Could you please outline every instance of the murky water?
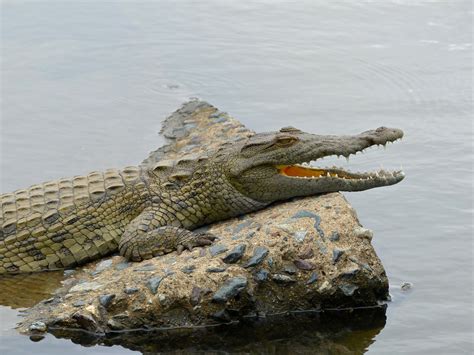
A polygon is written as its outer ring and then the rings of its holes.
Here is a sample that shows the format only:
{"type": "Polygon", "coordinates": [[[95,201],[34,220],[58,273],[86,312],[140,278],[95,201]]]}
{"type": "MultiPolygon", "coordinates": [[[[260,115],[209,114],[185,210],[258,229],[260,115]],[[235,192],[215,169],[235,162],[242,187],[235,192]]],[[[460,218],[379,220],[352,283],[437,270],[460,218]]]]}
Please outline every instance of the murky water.
{"type": "MultiPolygon", "coordinates": [[[[390,145],[385,152],[375,150],[348,162],[352,168],[404,167],[408,178],[397,186],[346,195],[356,209],[363,224],[375,231],[374,245],[385,266],[391,282],[393,301],[389,304],[383,324],[366,331],[349,327],[338,339],[339,330],[323,334],[323,343],[339,339],[333,351],[385,353],[473,353],[473,315],[472,132],[472,6],[470,1],[277,1],[158,1],[152,2],[14,1],[2,1],[1,16],[2,28],[1,193],[50,179],[137,163],[162,142],[157,136],[161,119],[190,97],[197,96],[228,112],[256,131],[274,130],[289,124],[310,132],[329,134],[355,133],[382,125],[400,127],[407,134],[401,144],[390,145]],[[412,282],[413,288],[405,293],[399,289],[402,282],[412,282]]],[[[122,347],[84,347],[50,336],[36,344],[12,330],[18,318],[18,311],[45,297],[60,283],[61,274],[40,275],[0,281],[0,354],[115,354],[132,352],[122,347]]],[[[243,351],[306,352],[330,351],[317,341],[308,341],[315,333],[294,332],[290,330],[275,340],[267,328],[268,339],[256,336],[243,351]]]]}

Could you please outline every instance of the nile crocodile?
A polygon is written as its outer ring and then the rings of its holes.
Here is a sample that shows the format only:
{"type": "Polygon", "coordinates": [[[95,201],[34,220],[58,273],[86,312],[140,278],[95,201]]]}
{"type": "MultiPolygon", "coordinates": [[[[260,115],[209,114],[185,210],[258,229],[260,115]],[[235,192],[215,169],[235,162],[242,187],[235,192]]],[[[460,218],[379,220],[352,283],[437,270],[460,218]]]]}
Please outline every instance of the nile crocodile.
{"type": "Polygon", "coordinates": [[[374,145],[383,145],[401,138],[403,134],[402,130],[383,127],[351,136],[330,136],[310,134],[291,127],[286,127],[277,132],[259,133],[241,141],[223,145],[217,150],[207,155],[185,156],[175,160],[162,160],[151,166],[127,167],[121,170],[107,170],[35,185],[25,189],[1,195],[0,236],[0,273],[28,272],[69,267],[82,264],[117,251],[130,260],[139,261],[176,250],[211,244],[215,236],[191,231],[201,226],[261,209],[276,201],[297,197],[339,191],[358,191],[395,184],[404,178],[404,172],[381,170],[377,172],[356,173],[340,168],[318,168],[305,163],[333,155],[349,156],[374,145]]]}

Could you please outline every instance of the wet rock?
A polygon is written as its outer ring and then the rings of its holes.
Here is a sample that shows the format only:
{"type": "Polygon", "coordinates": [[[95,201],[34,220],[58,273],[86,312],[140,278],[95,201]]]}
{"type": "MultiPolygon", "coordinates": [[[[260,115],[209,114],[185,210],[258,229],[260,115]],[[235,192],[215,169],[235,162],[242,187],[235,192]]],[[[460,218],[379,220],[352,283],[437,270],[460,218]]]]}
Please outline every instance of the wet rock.
{"type": "Polygon", "coordinates": [[[94,291],[104,287],[104,285],[94,281],[90,281],[92,282],[86,282],[80,283],[72,287],[69,291],[70,293],[79,292],[83,292],[94,291]]]}
{"type": "Polygon", "coordinates": [[[256,247],[252,256],[244,266],[245,268],[252,267],[259,265],[265,258],[268,254],[269,253],[269,249],[267,247],[259,246],[260,247],[256,247]]]}
{"type": "Polygon", "coordinates": [[[196,268],[195,265],[188,265],[182,268],[181,269],[182,272],[187,274],[191,274],[195,269],[196,268]]]}
{"type": "Polygon", "coordinates": [[[294,238],[296,242],[301,243],[305,240],[306,234],[307,236],[308,231],[297,231],[293,234],[293,238],[294,238]]]}
{"type": "Polygon", "coordinates": [[[114,298],[116,297],[115,294],[107,294],[99,296],[99,302],[103,307],[107,309],[111,304],[114,298]]]}
{"type": "Polygon", "coordinates": [[[344,294],[344,295],[348,296],[352,296],[354,293],[358,288],[356,285],[350,284],[343,284],[339,286],[339,287],[344,294]]]}
{"type": "Polygon", "coordinates": [[[334,249],[333,252],[332,257],[332,261],[334,264],[338,262],[341,257],[344,253],[344,251],[339,249],[334,249]]]}
{"type": "Polygon", "coordinates": [[[307,285],[315,283],[319,278],[317,273],[315,272],[313,272],[310,276],[306,282],[307,285]]]}
{"type": "Polygon", "coordinates": [[[340,238],[340,236],[338,232],[335,231],[331,233],[330,238],[329,236],[330,241],[334,242],[339,240],[340,238]]]}
{"type": "Polygon", "coordinates": [[[268,270],[264,269],[260,269],[257,273],[255,273],[254,277],[257,282],[263,282],[267,280],[270,274],[268,270]]]}
{"type": "Polygon", "coordinates": [[[140,290],[136,287],[127,287],[124,289],[124,293],[129,294],[129,295],[132,294],[136,293],[140,290]]]}
{"type": "Polygon", "coordinates": [[[296,280],[289,276],[282,274],[273,274],[272,277],[272,279],[275,283],[284,285],[291,284],[296,282],[296,280]]]}
{"type": "Polygon", "coordinates": [[[239,245],[238,245],[234,248],[222,259],[225,263],[230,264],[235,263],[239,260],[241,259],[244,254],[246,249],[246,245],[245,244],[241,244],[239,245]]]}
{"type": "Polygon", "coordinates": [[[29,331],[34,332],[39,332],[43,333],[46,332],[47,328],[46,324],[44,322],[38,321],[34,321],[29,327],[29,331]]]}
{"type": "Polygon", "coordinates": [[[159,276],[157,277],[153,277],[148,280],[147,285],[147,286],[153,294],[156,294],[159,286],[160,284],[163,279],[164,278],[159,276]]]}
{"type": "Polygon", "coordinates": [[[219,254],[223,253],[228,250],[228,247],[224,245],[220,244],[216,244],[212,246],[209,249],[212,256],[215,256],[219,254]]]}
{"type": "Polygon", "coordinates": [[[298,255],[300,259],[309,259],[313,257],[314,256],[314,252],[312,246],[310,245],[308,245],[303,248],[303,249],[298,255]]]}
{"type": "Polygon", "coordinates": [[[75,270],[64,270],[64,276],[68,277],[72,275],[73,273],[74,275],[75,270]]]}
{"type": "Polygon", "coordinates": [[[294,262],[295,265],[298,269],[303,270],[312,270],[316,268],[316,266],[312,263],[308,261],[300,259],[295,259],[294,262]]]}
{"type": "Polygon", "coordinates": [[[222,287],[218,290],[216,292],[212,298],[212,301],[216,303],[224,303],[230,299],[236,296],[246,287],[247,283],[247,277],[235,277],[226,281],[222,287]]]}
{"type": "Polygon", "coordinates": [[[220,273],[225,271],[227,269],[224,267],[210,267],[206,269],[206,272],[213,273],[220,273]]]}

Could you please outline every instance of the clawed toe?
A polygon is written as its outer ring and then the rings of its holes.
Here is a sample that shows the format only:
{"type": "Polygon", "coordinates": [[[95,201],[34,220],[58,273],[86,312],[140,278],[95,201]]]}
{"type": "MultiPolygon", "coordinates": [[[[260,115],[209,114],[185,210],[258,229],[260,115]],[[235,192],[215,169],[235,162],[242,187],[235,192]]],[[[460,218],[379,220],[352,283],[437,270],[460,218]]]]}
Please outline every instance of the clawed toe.
{"type": "Polygon", "coordinates": [[[205,234],[201,234],[197,236],[195,240],[196,246],[204,246],[211,245],[213,242],[217,237],[212,234],[206,233],[205,234]]]}
{"type": "Polygon", "coordinates": [[[192,251],[193,248],[198,247],[204,247],[212,244],[215,239],[216,241],[217,237],[211,234],[207,233],[202,233],[204,234],[199,234],[195,235],[192,239],[177,246],[177,251],[178,255],[182,253],[183,251],[187,249],[187,250],[192,251]]]}

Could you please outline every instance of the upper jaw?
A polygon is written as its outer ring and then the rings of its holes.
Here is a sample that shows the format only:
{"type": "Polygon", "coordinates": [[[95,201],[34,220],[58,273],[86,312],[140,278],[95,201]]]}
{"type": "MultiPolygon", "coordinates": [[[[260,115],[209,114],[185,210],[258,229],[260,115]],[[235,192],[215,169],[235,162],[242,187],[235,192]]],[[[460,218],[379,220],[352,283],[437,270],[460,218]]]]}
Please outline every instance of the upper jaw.
{"type": "MultiPolygon", "coordinates": [[[[362,152],[366,149],[373,146],[385,146],[389,143],[392,143],[403,138],[403,131],[399,129],[395,128],[380,127],[376,129],[363,132],[357,135],[349,136],[315,136],[316,140],[320,142],[319,145],[321,148],[319,154],[315,157],[310,157],[309,160],[315,160],[327,156],[333,155],[349,157],[350,155],[354,155],[359,152],[362,152]]],[[[309,141],[315,139],[310,137],[309,141]]]]}

